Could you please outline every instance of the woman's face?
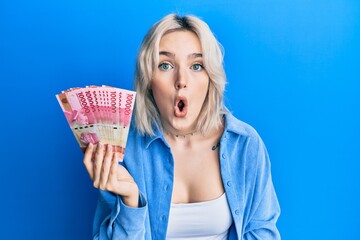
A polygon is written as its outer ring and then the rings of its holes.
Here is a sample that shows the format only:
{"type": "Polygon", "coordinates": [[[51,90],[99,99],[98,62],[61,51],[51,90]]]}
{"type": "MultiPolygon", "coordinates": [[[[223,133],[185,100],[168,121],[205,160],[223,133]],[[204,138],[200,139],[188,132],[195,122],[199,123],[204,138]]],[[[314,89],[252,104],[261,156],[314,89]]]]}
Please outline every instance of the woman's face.
{"type": "Polygon", "coordinates": [[[160,112],[162,124],[165,129],[173,133],[184,134],[195,131],[196,122],[208,91],[209,81],[209,77],[207,72],[203,66],[202,50],[200,41],[196,34],[190,31],[175,31],[166,34],[161,38],[159,48],[159,62],[153,73],[151,85],[152,90],[155,101],[160,112]]]}

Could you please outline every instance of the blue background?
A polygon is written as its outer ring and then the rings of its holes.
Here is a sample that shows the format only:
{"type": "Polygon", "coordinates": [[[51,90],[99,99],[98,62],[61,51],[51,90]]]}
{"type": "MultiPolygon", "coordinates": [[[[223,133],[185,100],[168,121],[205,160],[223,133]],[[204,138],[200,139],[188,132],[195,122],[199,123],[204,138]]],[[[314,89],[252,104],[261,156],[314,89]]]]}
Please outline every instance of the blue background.
{"type": "Polygon", "coordinates": [[[266,143],[272,162],[273,179],[282,209],[282,214],[278,223],[283,239],[360,239],[360,159],[359,155],[360,119],[360,2],[355,0],[289,0],[135,1],[94,0],[80,1],[34,1],[2,0],[0,4],[0,58],[1,108],[0,225],[0,239],[90,239],[97,194],[82,164],[82,154],[55,98],[56,94],[67,88],[95,84],[105,84],[131,89],[136,54],[141,41],[149,27],[163,16],[171,12],[197,15],[207,22],[225,49],[225,67],[227,74],[226,102],[235,115],[255,127],[266,143]]]}

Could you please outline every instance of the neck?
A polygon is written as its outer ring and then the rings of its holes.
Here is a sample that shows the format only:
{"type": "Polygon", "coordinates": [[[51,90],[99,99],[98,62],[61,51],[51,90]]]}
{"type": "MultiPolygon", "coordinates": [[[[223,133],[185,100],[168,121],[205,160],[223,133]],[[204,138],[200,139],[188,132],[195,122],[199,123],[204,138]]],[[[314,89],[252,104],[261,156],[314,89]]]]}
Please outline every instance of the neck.
{"type": "Polygon", "coordinates": [[[167,142],[168,142],[172,149],[179,149],[183,150],[185,149],[189,150],[195,148],[198,143],[202,141],[202,139],[203,135],[198,132],[194,131],[190,132],[171,132],[166,129],[163,129],[164,136],[167,142]]]}
{"type": "Polygon", "coordinates": [[[213,129],[209,134],[202,134],[197,131],[180,133],[180,132],[173,133],[168,131],[164,128],[163,130],[165,139],[168,142],[172,149],[182,150],[196,150],[203,149],[211,151],[214,151],[218,149],[220,145],[220,139],[224,128],[217,129],[213,129]]]}
{"type": "Polygon", "coordinates": [[[182,133],[178,132],[172,132],[165,129],[163,129],[163,131],[166,135],[171,137],[174,138],[190,138],[190,137],[195,135],[196,133],[197,135],[197,131],[187,132],[182,133]]]}

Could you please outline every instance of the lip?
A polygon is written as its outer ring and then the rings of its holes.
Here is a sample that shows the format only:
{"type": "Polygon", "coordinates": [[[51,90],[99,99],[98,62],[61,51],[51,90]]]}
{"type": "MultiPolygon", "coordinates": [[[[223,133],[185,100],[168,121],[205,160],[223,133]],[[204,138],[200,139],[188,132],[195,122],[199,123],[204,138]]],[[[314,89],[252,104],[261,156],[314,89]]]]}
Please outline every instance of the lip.
{"type": "Polygon", "coordinates": [[[188,107],[188,101],[186,97],[182,96],[178,96],[175,98],[174,105],[174,113],[176,117],[180,117],[181,118],[186,116],[187,115],[188,107]],[[184,105],[183,109],[182,110],[181,112],[178,106],[178,105],[180,101],[182,101],[184,105]]]}

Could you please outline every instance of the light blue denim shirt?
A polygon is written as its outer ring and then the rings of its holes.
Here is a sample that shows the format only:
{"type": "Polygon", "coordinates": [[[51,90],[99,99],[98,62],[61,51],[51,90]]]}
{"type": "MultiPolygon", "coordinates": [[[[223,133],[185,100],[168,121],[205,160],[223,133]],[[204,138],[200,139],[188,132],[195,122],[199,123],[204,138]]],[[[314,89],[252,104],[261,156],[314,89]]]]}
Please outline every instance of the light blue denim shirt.
{"type": "MultiPolygon", "coordinates": [[[[166,234],[173,186],[174,162],[171,150],[159,128],[155,128],[155,136],[141,135],[134,129],[130,130],[123,164],[128,170],[138,185],[140,193],[139,200],[139,208],[132,208],[125,205],[118,196],[106,191],[100,191],[99,198],[94,220],[93,233],[94,239],[110,239],[159,240],[166,239],[166,234]]],[[[264,144],[256,131],[249,125],[235,118],[231,113],[226,113],[225,118],[225,128],[220,143],[219,157],[223,184],[233,220],[228,239],[242,239],[246,240],[257,239],[269,240],[280,239],[280,235],[276,227],[276,222],[280,213],[280,208],[271,178],[271,171],[269,158],[264,144]]]]}

